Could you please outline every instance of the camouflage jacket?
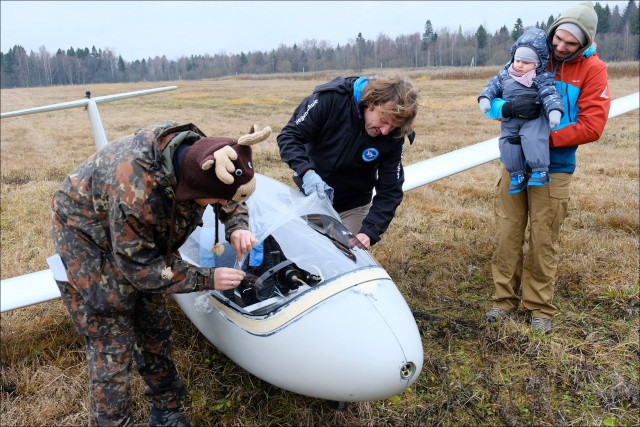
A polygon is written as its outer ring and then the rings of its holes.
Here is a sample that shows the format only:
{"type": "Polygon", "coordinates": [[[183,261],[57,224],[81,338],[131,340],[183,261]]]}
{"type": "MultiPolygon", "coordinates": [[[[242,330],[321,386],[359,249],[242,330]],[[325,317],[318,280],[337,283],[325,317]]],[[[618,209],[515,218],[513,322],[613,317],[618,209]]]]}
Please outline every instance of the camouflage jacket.
{"type": "MultiPolygon", "coordinates": [[[[164,293],[181,293],[213,288],[213,269],[196,267],[180,259],[178,249],[201,222],[204,208],[192,201],[175,202],[175,220],[171,223],[174,192],[177,184],[172,159],[179,144],[194,142],[205,135],[193,124],[177,126],[175,122],[165,122],[138,130],[133,134],[114,141],[94,154],[71,173],[53,197],[53,214],[54,226],[62,227],[73,243],[55,242],[71,277],[100,274],[95,271],[80,271],[84,268],[90,270],[103,268],[106,261],[119,272],[120,279],[111,278],[105,282],[121,282],[106,285],[126,300],[134,291],[164,293]],[[76,251],[85,255],[99,256],[101,261],[86,261],[74,259],[76,251]],[[164,278],[160,275],[167,263],[172,268],[173,278],[164,278]],[[78,245],[91,246],[91,250],[78,249],[78,245]],[[135,288],[127,290],[122,286],[135,288]]],[[[248,229],[248,213],[246,204],[231,202],[220,209],[219,218],[225,226],[227,240],[236,229],[248,229]]],[[[86,295],[96,290],[82,289],[86,295]]],[[[94,285],[88,283],[80,286],[87,288],[94,285]]]]}

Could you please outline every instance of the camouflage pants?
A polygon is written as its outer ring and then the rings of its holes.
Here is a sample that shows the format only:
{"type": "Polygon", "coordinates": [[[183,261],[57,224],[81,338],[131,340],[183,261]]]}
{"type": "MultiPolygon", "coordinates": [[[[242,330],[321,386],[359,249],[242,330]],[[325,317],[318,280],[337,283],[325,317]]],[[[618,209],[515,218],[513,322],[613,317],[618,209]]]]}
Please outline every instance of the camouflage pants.
{"type": "Polygon", "coordinates": [[[86,355],[89,371],[90,425],[129,426],[135,424],[132,413],[129,384],[133,360],[146,384],[145,394],[150,405],[162,409],[172,409],[179,408],[185,395],[184,385],[171,359],[171,323],[166,304],[166,296],[161,294],[140,293],[136,299],[133,309],[120,312],[98,312],[85,303],[80,293],[68,282],[58,282],[63,301],[72,318],[76,330],[85,337],[86,355]]]}

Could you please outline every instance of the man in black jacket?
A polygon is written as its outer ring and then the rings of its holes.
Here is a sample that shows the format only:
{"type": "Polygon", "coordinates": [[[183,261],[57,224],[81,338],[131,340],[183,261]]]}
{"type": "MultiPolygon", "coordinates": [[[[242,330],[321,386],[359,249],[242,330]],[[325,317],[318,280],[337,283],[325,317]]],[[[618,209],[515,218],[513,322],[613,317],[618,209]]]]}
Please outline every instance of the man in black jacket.
{"type": "Polygon", "coordinates": [[[404,137],[408,136],[411,144],[415,136],[411,126],[418,110],[417,93],[409,81],[401,76],[388,77],[339,77],[315,88],[312,94],[303,100],[277,138],[281,157],[294,172],[293,179],[307,197],[316,192],[320,198],[329,197],[346,227],[359,239],[361,244],[367,248],[378,242],[390,223],[403,197],[402,185],[405,179],[402,163],[404,137]]]}

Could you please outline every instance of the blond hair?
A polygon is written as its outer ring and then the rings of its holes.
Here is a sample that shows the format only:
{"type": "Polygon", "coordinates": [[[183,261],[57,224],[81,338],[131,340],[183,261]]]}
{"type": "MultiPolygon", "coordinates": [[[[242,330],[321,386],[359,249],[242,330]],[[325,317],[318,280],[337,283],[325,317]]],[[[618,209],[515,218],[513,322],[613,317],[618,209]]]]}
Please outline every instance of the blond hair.
{"type": "Polygon", "coordinates": [[[406,77],[398,75],[377,77],[370,78],[362,93],[361,104],[367,108],[373,106],[378,107],[381,113],[391,116],[398,125],[403,136],[411,132],[411,125],[417,114],[418,106],[418,95],[412,84],[406,77]],[[392,108],[387,108],[384,104],[391,101],[395,104],[392,108]]]}

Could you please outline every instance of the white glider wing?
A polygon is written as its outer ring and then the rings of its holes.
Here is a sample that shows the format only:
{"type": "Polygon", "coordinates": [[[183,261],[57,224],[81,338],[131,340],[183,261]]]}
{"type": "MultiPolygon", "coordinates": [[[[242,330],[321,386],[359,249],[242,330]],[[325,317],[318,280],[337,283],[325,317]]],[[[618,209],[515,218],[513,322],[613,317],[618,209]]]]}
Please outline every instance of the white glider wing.
{"type": "Polygon", "coordinates": [[[50,269],[40,271],[0,281],[0,298],[1,312],[8,311],[60,298],[60,294],[52,273],[50,269]]]}

